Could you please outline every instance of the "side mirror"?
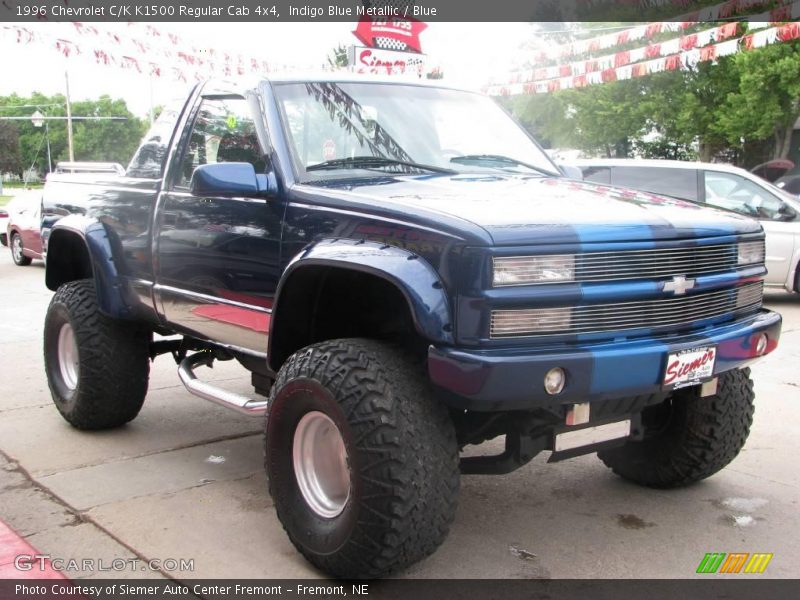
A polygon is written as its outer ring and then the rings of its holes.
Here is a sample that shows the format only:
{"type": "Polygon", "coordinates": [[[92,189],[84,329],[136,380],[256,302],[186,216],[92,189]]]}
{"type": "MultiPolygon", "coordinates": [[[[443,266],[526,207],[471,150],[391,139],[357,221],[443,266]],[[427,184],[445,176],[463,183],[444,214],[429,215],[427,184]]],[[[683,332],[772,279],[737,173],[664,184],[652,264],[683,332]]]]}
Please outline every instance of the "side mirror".
{"type": "Polygon", "coordinates": [[[558,164],[559,167],[564,175],[568,178],[578,180],[583,180],[583,173],[581,169],[575,166],[571,165],[563,164],[558,164]]]}
{"type": "Polygon", "coordinates": [[[785,203],[781,203],[778,213],[780,216],[779,220],[784,221],[792,221],[797,218],[798,214],[792,207],[785,203]]]}
{"type": "Polygon", "coordinates": [[[202,196],[248,196],[259,195],[267,191],[267,176],[258,177],[252,164],[243,162],[225,162],[198,166],[193,172],[190,184],[191,195],[202,196]]]}

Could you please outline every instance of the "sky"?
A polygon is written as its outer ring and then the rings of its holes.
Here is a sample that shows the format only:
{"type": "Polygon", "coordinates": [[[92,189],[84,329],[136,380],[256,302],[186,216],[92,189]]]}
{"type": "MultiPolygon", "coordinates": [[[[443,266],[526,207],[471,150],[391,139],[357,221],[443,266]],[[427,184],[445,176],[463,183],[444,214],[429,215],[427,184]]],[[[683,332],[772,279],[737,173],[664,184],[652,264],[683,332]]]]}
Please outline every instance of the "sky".
{"type": "MultiPolygon", "coordinates": [[[[94,37],[77,35],[73,25],[62,23],[44,23],[25,26],[51,40],[47,43],[20,44],[11,30],[0,28],[0,96],[15,93],[25,96],[35,90],[46,94],[65,93],[65,72],[69,73],[70,96],[74,100],[90,99],[105,94],[125,99],[133,113],[143,117],[148,114],[151,103],[156,106],[175,96],[177,83],[168,77],[153,78],[130,71],[97,65],[87,53],[103,45],[94,37]],[[84,49],[83,56],[64,58],[54,47],[59,37],[73,41],[84,49]]],[[[332,48],[358,43],[352,32],[356,23],[204,23],[153,23],[159,30],[176,34],[186,42],[246,56],[259,57],[272,63],[308,70],[322,68],[332,48]]],[[[533,26],[525,23],[430,23],[421,36],[422,51],[428,56],[428,67],[438,66],[444,71],[446,83],[460,87],[479,89],[502,67],[522,63],[521,48],[535,37],[533,26]]],[[[124,30],[125,24],[95,23],[104,33],[124,30]]]]}

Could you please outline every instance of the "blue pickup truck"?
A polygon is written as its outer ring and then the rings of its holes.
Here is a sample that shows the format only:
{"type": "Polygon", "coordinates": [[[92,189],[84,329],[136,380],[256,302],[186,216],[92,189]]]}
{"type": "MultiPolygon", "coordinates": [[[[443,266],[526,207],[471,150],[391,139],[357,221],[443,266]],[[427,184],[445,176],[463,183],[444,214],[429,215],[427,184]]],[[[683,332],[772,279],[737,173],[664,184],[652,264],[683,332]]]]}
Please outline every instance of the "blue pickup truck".
{"type": "Polygon", "coordinates": [[[46,316],[44,342],[46,373],[55,406],[69,423],[80,429],[117,428],[136,417],[146,396],[150,361],[170,353],[190,393],[264,420],[267,475],[278,516],[295,546],[313,565],[334,576],[353,578],[384,576],[428,556],[443,542],[454,518],[461,474],[506,474],[548,450],[551,462],[593,452],[620,477],[657,489],[685,485],[714,474],[733,460],[746,441],[752,420],[754,395],[748,365],[775,349],[780,336],[781,316],[763,308],[764,234],[755,220],[669,198],[567,178],[517,122],[486,96],[442,86],[334,77],[274,79],[243,87],[209,81],[160,115],[123,174],[54,174],[44,189],[43,212],[47,287],[55,292],[46,316]],[[251,373],[253,392],[249,397],[220,389],[197,375],[216,360],[237,360],[251,373]],[[496,454],[461,456],[463,448],[504,436],[505,449],[496,454]]]}

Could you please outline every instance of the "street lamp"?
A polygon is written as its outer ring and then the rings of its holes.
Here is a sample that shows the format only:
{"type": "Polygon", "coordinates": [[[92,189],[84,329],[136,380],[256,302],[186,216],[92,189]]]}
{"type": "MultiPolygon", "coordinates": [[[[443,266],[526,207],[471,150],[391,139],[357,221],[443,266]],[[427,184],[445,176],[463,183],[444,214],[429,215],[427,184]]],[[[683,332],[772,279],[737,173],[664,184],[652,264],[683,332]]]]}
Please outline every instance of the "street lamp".
{"type": "Polygon", "coordinates": [[[52,166],[49,133],[49,126],[46,118],[38,109],[31,116],[31,121],[34,126],[38,128],[45,126],[45,130],[47,146],[48,160],[48,173],[52,173],[52,166]]]}
{"type": "Polygon", "coordinates": [[[45,122],[43,114],[37,109],[31,116],[31,121],[33,125],[37,128],[43,126],[45,122]]]}

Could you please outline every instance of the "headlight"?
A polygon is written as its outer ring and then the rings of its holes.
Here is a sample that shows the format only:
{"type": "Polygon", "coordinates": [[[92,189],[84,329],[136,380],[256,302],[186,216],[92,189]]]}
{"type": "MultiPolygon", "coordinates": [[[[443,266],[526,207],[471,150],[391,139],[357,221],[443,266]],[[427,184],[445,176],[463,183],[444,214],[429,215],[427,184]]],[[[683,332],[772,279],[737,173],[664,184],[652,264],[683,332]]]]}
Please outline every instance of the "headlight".
{"type": "Polygon", "coordinates": [[[765,259],[765,249],[763,241],[755,241],[753,242],[743,242],[738,244],[738,254],[737,261],[738,265],[759,264],[763,263],[765,259]]]}
{"type": "Polygon", "coordinates": [[[574,255],[541,255],[541,256],[507,257],[493,259],[493,286],[508,286],[544,283],[553,283],[574,281],[575,261],[574,255]]]}

